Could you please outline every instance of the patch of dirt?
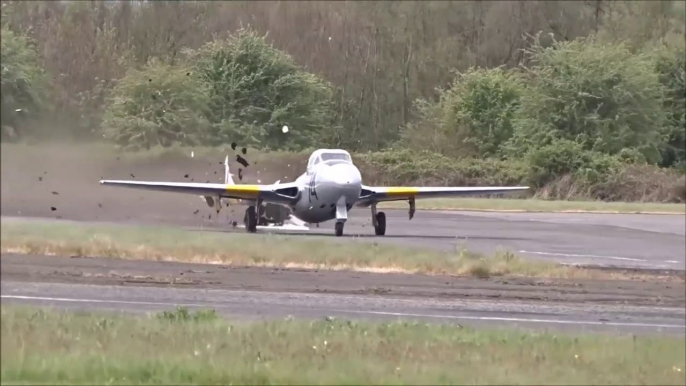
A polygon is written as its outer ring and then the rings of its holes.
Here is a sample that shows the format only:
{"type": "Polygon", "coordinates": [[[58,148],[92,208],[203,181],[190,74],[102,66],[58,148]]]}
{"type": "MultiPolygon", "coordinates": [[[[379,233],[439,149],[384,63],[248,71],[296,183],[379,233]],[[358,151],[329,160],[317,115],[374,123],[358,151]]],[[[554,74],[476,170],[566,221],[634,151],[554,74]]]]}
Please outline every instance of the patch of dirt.
{"type": "Polygon", "coordinates": [[[461,277],[395,274],[389,273],[381,274],[339,271],[299,270],[248,267],[240,268],[217,265],[142,261],[96,258],[80,258],[3,254],[1,258],[0,279],[10,281],[74,283],[104,285],[140,285],[267,291],[273,292],[328,293],[391,297],[395,296],[433,298],[495,299],[506,301],[521,300],[566,303],[645,305],[686,308],[686,284],[682,282],[625,281],[609,280],[554,280],[498,278],[481,280],[461,277]]]}
{"type": "Polygon", "coordinates": [[[198,196],[159,192],[152,192],[99,185],[100,179],[126,179],[154,181],[195,182],[224,182],[224,156],[229,155],[231,172],[236,183],[270,183],[280,180],[285,182],[292,181],[302,172],[301,165],[293,165],[289,168],[284,165],[253,164],[249,154],[242,156],[252,162],[248,168],[243,167],[235,160],[240,148],[232,153],[213,156],[172,155],[152,160],[134,160],[119,156],[114,152],[102,152],[84,145],[45,145],[30,147],[2,144],[2,158],[1,211],[3,216],[42,217],[86,221],[103,221],[190,225],[241,223],[245,209],[242,205],[222,209],[219,215],[198,196]],[[242,168],[243,181],[238,180],[239,168],[242,168]]]}

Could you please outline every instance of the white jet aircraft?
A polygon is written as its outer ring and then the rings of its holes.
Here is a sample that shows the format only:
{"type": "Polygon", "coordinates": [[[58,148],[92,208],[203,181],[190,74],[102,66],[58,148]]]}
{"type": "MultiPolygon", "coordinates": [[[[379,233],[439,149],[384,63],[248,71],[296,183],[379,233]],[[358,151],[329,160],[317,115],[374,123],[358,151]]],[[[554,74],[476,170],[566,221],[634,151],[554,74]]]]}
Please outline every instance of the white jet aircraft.
{"type": "Polygon", "coordinates": [[[377,204],[381,202],[406,200],[409,204],[409,220],[413,218],[415,210],[415,198],[451,197],[528,190],[527,186],[505,187],[385,187],[367,186],[362,183],[361,175],[347,151],[338,149],[318,149],[311,154],[306,170],[295,182],[254,185],[250,184],[235,184],[229,171],[227,158],[225,164],[225,183],[202,183],[156,182],[117,180],[101,180],[100,184],[150,190],[192,194],[203,196],[209,206],[213,206],[219,211],[222,199],[236,200],[248,205],[245,213],[244,222],[246,230],[251,233],[256,232],[259,219],[258,209],[264,204],[272,204],[290,209],[292,216],[306,223],[317,224],[335,219],[335,236],[342,236],[348,213],[353,207],[370,207],[376,235],[386,235],[386,218],[383,212],[377,212],[377,204]]]}

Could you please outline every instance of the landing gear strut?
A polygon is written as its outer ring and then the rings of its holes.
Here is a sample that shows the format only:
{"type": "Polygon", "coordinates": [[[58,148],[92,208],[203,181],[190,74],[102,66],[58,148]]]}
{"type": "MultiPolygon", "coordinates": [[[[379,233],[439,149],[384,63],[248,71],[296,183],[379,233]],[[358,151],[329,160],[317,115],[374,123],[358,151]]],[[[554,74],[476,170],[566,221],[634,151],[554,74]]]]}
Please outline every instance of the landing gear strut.
{"type": "Polygon", "coordinates": [[[377,213],[375,204],[371,206],[372,214],[372,219],[373,225],[375,229],[375,233],[377,236],[381,236],[385,235],[386,229],[386,217],[384,212],[379,212],[377,213]]]}

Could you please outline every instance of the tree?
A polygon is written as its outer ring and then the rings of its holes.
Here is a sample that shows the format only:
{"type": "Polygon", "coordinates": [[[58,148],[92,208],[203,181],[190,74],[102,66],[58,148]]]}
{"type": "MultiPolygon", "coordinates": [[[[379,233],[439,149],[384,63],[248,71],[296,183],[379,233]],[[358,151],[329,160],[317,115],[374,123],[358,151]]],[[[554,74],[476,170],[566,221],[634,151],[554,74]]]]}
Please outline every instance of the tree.
{"type": "Polygon", "coordinates": [[[48,108],[49,96],[49,77],[40,64],[38,56],[31,40],[8,29],[3,27],[1,33],[0,61],[1,65],[1,122],[3,136],[15,137],[23,133],[31,122],[39,118],[48,108]]]}
{"type": "Polygon", "coordinates": [[[154,146],[192,145],[205,144],[209,142],[208,130],[209,124],[206,118],[208,114],[208,92],[203,83],[193,76],[188,68],[164,64],[154,60],[140,70],[130,70],[113,89],[109,104],[104,115],[103,132],[105,138],[125,148],[150,148],[154,146]]]}
{"type": "Polygon", "coordinates": [[[664,142],[664,129],[667,124],[667,116],[662,104],[665,91],[653,66],[653,62],[646,54],[633,54],[624,43],[614,44],[602,44],[591,37],[567,42],[556,42],[546,49],[536,42],[529,52],[533,65],[527,72],[528,86],[522,99],[522,109],[515,122],[515,133],[508,146],[511,153],[515,156],[523,151],[549,144],[555,139],[566,139],[578,142],[587,150],[618,155],[625,147],[639,150],[650,164],[660,162],[659,146],[664,142]]]}
{"type": "Polygon", "coordinates": [[[464,73],[457,72],[454,80],[448,89],[439,91],[439,100],[434,104],[421,99],[417,103],[420,118],[419,123],[407,126],[403,132],[403,138],[406,144],[426,149],[427,141],[438,140],[428,147],[445,154],[460,156],[492,157],[501,155],[501,146],[511,138],[513,130],[512,122],[519,105],[523,85],[516,73],[502,68],[488,69],[471,68],[464,73]]]}
{"type": "Polygon", "coordinates": [[[334,123],[332,106],[334,89],[326,82],[300,68],[290,56],[268,44],[263,37],[248,29],[242,29],[226,40],[216,40],[205,45],[198,50],[187,52],[196,73],[209,91],[210,111],[209,119],[212,124],[213,140],[217,143],[240,142],[245,145],[284,149],[300,149],[312,145],[329,134],[334,123]],[[293,129],[284,134],[281,129],[285,124],[293,129]]]}
{"type": "Polygon", "coordinates": [[[670,50],[664,49],[656,55],[656,70],[659,75],[660,82],[665,86],[667,95],[664,101],[664,107],[668,115],[668,123],[665,134],[668,139],[662,148],[662,160],[661,165],[666,167],[678,165],[686,168],[686,53],[683,48],[670,50]]]}

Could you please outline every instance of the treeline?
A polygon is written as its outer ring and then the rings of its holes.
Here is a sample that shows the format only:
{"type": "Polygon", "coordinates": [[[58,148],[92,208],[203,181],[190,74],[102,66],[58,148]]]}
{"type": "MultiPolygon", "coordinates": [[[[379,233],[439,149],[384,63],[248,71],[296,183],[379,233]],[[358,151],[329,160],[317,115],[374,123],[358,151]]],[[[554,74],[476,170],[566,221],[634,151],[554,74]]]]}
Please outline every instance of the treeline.
{"type": "Polygon", "coordinates": [[[684,169],[686,162],[684,3],[677,1],[598,1],[526,1],[480,2],[404,1],[362,2],[171,2],[153,1],[88,2],[2,2],[2,114],[3,138],[24,136],[102,138],[131,147],[226,144],[234,141],[264,149],[299,150],[325,146],[343,147],[356,152],[376,151],[363,157],[395,180],[454,172],[443,179],[473,183],[497,169],[500,179],[489,183],[530,183],[550,197],[582,196],[609,199],[637,199],[631,188],[660,189],[660,193],[643,192],[653,200],[684,200],[683,177],[656,168],[684,169]],[[606,185],[612,180],[626,194],[606,185]],[[280,131],[283,124],[292,128],[286,135],[280,131]]]}

